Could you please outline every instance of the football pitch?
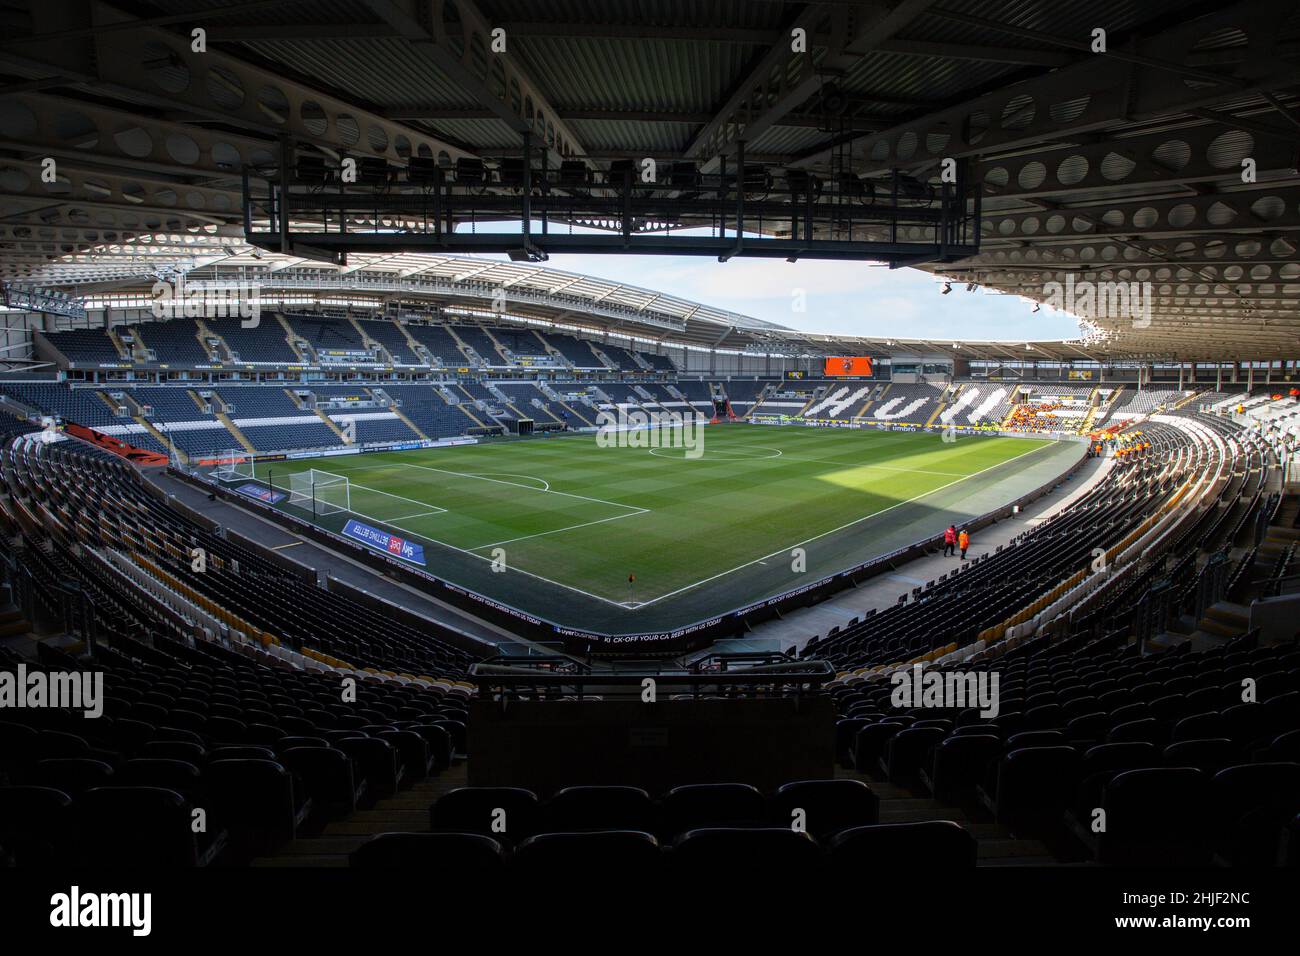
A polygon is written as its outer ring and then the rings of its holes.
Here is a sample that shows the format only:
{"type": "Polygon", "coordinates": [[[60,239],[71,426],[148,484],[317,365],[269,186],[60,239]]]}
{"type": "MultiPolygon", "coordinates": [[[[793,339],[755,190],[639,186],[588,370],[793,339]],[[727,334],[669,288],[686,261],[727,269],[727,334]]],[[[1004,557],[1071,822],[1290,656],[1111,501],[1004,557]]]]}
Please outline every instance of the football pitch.
{"type": "MultiPolygon", "coordinates": [[[[258,464],[256,478],[284,492],[291,484],[290,473],[313,469],[348,478],[348,513],[317,514],[316,523],[337,532],[349,517],[424,545],[428,572],[561,624],[640,629],[652,608],[681,605],[688,615],[705,616],[770,596],[942,530],[946,523],[985,512],[1022,494],[1027,479],[1038,485],[1065,470],[1079,448],[1043,440],[972,436],[945,443],[939,434],[730,424],[704,428],[701,455],[695,459],[678,447],[601,447],[592,433],[258,464]]],[[[278,507],[310,518],[311,504],[286,502],[278,507]]]]}

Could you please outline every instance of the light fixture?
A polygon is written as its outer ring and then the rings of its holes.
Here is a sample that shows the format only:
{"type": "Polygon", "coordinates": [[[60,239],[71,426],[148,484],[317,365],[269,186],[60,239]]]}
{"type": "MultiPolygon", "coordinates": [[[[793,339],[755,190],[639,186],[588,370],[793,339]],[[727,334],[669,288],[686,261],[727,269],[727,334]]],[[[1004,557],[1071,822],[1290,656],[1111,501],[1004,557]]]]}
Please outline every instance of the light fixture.
{"type": "Polygon", "coordinates": [[[951,282],[945,282],[941,293],[945,295],[951,292],[951,282]]]}
{"type": "Polygon", "coordinates": [[[1036,303],[1032,311],[1034,313],[1036,313],[1040,311],[1041,305],[1037,303],[1036,303]]]}

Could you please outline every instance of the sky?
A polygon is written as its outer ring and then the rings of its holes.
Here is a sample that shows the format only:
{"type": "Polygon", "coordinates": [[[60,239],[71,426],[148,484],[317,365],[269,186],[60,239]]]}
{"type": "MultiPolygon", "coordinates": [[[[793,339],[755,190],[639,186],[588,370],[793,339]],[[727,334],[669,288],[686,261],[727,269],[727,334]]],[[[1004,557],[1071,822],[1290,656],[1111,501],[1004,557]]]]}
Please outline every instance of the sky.
{"type": "Polygon", "coordinates": [[[790,263],[783,259],[734,258],[725,264],[706,256],[556,255],[544,263],[549,268],[599,277],[666,293],[807,332],[924,339],[938,338],[1015,340],[1076,338],[1080,333],[1076,318],[1046,307],[1033,314],[1033,303],[1015,296],[965,291],[965,284],[954,283],[950,294],[940,295],[942,283],[928,273],[908,268],[894,270],[874,263],[808,259],[790,263]],[[805,311],[796,310],[801,298],[805,311]]]}

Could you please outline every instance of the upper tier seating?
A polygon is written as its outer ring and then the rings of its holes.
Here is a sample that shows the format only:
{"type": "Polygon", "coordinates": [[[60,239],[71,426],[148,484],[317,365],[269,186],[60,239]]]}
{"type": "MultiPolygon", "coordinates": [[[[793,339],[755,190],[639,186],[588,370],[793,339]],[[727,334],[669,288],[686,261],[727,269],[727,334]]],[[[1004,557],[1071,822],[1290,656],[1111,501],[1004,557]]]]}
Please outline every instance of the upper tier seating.
{"type": "Polygon", "coordinates": [[[516,357],[540,357],[548,354],[542,341],[533,330],[524,328],[502,327],[494,327],[490,330],[493,337],[506,349],[516,357]]]}
{"type": "Polygon", "coordinates": [[[296,416],[315,416],[297,406],[284,388],[275,386],[244,386],[222,385],[217,388],[218,395],[226,402],[234,406],[230,414],[235,420],[296,416]]]}
{"type": "Polygon", "coordinates": [[[222,338],[230,350],[235,361],[242,364],[295,364],[301,361],[289,345],[285,330],[273,314],[264,313],[259,316],[256,326],[245,328],[239,318],[204,319],[206,326],[222,338]]]}
{"type": "Polygon", "coordinates": [[[605,367],[603,363],[598,360],[587,341],[567,334],[555,332],[547,332],[547,339],[575,368],[584,369],[600,369],[605,367]]]}
{"type": "Polygon", "coordinates": [[[322,359],[321,353],[330,350],[365,351],[365,346],[361,336],[353,325],[347,319],[321,315],[303,315],[286,313],[285,318],[294,332],[309,343],[322,359]]]}
{"type": "Polygon", "coordinates": [[[454,325],[452,330],[465,344],[476,352],[481,360],[489,366],[503,366],[505,361],[497,350],[488,333],[478,326],[454,325]]]}
{"type": "Polygon", "coordinates": [[[93,367],[102,363],[120,364],[124,361],[103,328],[96,329],[77,329],[61,331],[52,331],[44,333],[47,340],[73,363],[82,366],[93,367]]]}
{"type": "Polygon", "coordinates": [[[413,339],[422,345],[446,367],[453,368],[467,366],[470,362],[445,326],[441,325],[428,325],[412,323],[405,328],[413,339]]]}
{"type": "Polygon", "coordinates": [[[182,318],[167,321],[149,322],[133,326],[133,330],[147,347],[153,350],[157,363],[177,366],[200,365],[210,364],[212,360],[207,349],[198,337],[198,327],[195,320],[182,318]]]}
{"type": "Polygon", "coordinates": [[[634,372],[643,370],[629,351],[620,347],[604,343],[597,343],[597,347],[614,363],[614,367],[619,371],[634,372]]]}
{"type": "Polygon", "coordinates": [[[422,361],[415,355],[409,342],[395,321],[384,319],[363,320],[358,323],[367,335],[386,349],[396,365],[423,365],[422,361]]]}

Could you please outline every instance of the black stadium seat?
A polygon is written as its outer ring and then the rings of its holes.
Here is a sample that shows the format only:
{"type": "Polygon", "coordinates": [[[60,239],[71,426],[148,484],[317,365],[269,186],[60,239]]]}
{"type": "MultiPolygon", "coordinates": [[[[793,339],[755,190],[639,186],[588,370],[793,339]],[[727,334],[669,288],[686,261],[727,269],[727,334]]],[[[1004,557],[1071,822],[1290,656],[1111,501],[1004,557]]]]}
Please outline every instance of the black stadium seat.
{"type": "Polygon", "coordinates": [[[791,782],[779,787],[769,802],[772,824],[789,827],[799,819],[808,833],[819,839],[824,839],[843,829],[878,823],[879,800],[874,792],[862,781],[840,779],[836,780],[814,780],[791,782]]]}
{"type": "Polygon", "coordinates": [[[650,832],[619,829],[603,829],[594,831],[556,832],[539,833],[523,840],[516,848],[512,864],[517,871],[533,879],[541,879],[558,872],[583,872],[601,880],[630,875],[640,878],[653,877],[661,863],[660,845],[650,832]]]}
{"type": "Polygon", "coordinates": [[[576,786],[560,789],[547,801],[542,810],[543,824],[548,831],[627,830],[655,833],[659,830],[657,809],[644,789],[626,786],[576,786]]]}
{"type": "Polygon", "coordinates": [[[466,875],[476,873],[489,874],[500,870],[505,866],[502,845],[485,835],[469,833],[383,833],[372,837],[349,855],[349,866],[361,869],[398,869],[429,873],[447,871],[466,875]]]}
{"type": "Polygon", "coordinates": [[[703,828],[688,831],[678,836],[672,845],[669,862],[674,872],[685,875],[706,877],[715,873],[728,874],[750,880],[786,874],[810,872],[824,862],[824,853],[820,845],[808,833],[784,827],[763,828],[703,828]]]}
{"type": "Polygon", "coordinates": [[[71,862],[78,838],[71,796],[61,790],[40,786],[0,786],[0,867],[6,855],[16,867],[46,867],[61,862],[71,862]]]}
{"type": "Polygon", "coordinates": [[[935,798],[946,803],[957,804],[972,802],[975,798],[975,788],[983,777],[987,766],[1001,754],[1002,742],[996,735],[972,733],[955,734],[943,740],[934,748],[930,770],[923,769],[925,778],[935,798]]]}
{"type": "Polygon", "coordinates": [[[539,802],[534,792],[521,788],[497,787],[467,787],[455,789],[441,796],[431,807],[430,828],[437,831],[457,831],[489,835],[505,843],[516,843],[537,832],[539,821],[539,802]]]}
{"type": "Polygon", "coordinates": [[[1192,767],[1135,769],[1118,774],[1103,789],[1101,807],[1105,813],[1105,827],[1097,834],[1097,860],[1103,864],[1125,866],[1197,866],[1209,863],[1211,837],[1207,830],[1207,812],[1210,806],[1210,779],[1204,772],[1192,767]]]}
{"type": "Polygon", "coordinates": [[[199,862],[200,845],[192,828],[190,806],[180,794],[168,789],[149,787],[114,787],[93,788],[75,799],[83,820],[83,843],[86,862],[92,866],[122,868],[171,867],[193,867],[199,862]]]}
{"type": "Polygon", "coordinates": [[[1270,866],[1274,864],[1284,828],[1300,811],[1300,763],[1281,762],[1242,765],[1225,768],[1214,775],[1211,787],[1212,811],[1217,822],[1216,847],[1220,857],[1237,866],[1270,866]]]}
{"type": "Polygon", "coordinates": [[[232,842],[249,856],[267,852],[294,838],[299,817],[304,809],[305,796],[300,799],[295,793],[293,777],[285,767],[273,761],[253,759],[216,760],[208,764],[205,773],[215,819],[231,831],[232,842]]]}
{"type": "Polygon", "coordinates": [[[764,797],[754,786],[741,783],[681,785],[668,791],[662,801],[663,833],[671,837],[691,829],[721,827],[763,826],[767,824],[767,805],[764,797]]]}
{"type": "Polygon", "coordinates": [[[967,830],[955,822],[937,820],[924,822],[881,824],[847,829],[835,835],[829,843],[830,858],[834,865],[843,869],[845,873],[860,874],[876,870],[936,870],[975,867],[978,843],[967,830]]]}

